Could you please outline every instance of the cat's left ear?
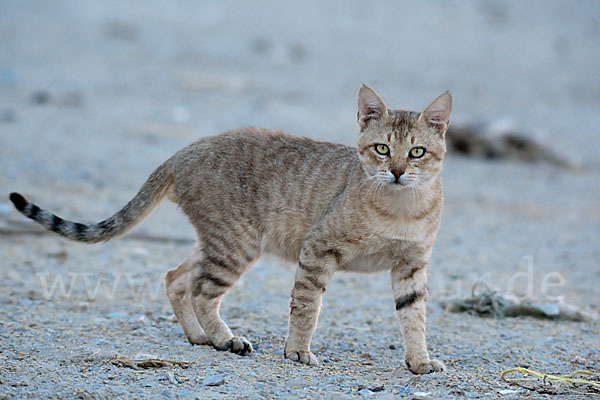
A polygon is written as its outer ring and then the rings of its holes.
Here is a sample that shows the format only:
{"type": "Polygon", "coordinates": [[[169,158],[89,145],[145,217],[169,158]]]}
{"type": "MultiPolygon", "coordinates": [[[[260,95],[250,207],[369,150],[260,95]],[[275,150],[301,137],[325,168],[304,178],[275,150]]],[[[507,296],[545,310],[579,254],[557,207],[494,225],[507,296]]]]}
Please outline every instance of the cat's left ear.
{"type": "Polygon", "coordinates": [[[428,125],[436,130],[443,138],[449,125],[449,118],[452,108],[452,97],[449,91],[446,91],[433,101],[421,114],[421,118],[423,118],[428,125]]]}

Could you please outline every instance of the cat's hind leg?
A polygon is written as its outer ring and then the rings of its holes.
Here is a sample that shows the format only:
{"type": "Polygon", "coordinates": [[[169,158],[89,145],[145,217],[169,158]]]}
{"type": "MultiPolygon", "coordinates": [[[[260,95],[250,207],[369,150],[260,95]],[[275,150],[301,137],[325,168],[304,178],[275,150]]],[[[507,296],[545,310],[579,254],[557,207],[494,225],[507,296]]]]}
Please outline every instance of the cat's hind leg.
{"type": "Polygon", "coordinates": [[[250,354],[254,349],[248,340],[240,336],[234,336],[219,314],[219,310],[222,299],[225,294],[239,279],[242,275],[256,260],[260,253],[260,242],[248,240],[244,240],[238,236],[224,234],[222,231],[210,237],[203,238],[202,257],[197,262],[192,275],[191,288],[191,294],[192,304],[197,318],[211,343],[217,350],[228,351],[242,355],[250,354]]]}
{"type": "Polygon", "coordinates": [[[192,304],[191,293],[192,273],[196,264],[197,260],[193,259],[189,259],[177,268],[170,271],[166,274],[166,291],[174,312],[188,339],[191,344],[198,345],[209,344],[210,342],[199,322],[194,311],[192,304]]]}

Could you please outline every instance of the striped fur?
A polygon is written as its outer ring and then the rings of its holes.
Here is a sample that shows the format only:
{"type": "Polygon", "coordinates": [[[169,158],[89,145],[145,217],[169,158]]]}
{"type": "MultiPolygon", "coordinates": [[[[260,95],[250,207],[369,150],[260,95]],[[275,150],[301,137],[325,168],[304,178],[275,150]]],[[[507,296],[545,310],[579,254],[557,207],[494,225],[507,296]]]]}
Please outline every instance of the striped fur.
{"type": "Polygon", "coordinates": [[[198,232],[199,242],[193,256],[166,276],[167,293],[177,317],[191,344],[210,344],[218,349],[246,355],[254,350],[244,337],[234,336],[218,313],[224,295],[265,251],[297,263],[295,282],[291,292],[289,330],[284,353],[286,358],[310,365],[319,363],[309,346],[316,327],[323,294],[332,275],[336,271],[372,272],[391,271],[393,297],[405,344],[407,366],[413,373],[426,373],[443,370],[443,364],[429,358],[425,341],[426,269],[435,239],[442,211],[442,188],[440,176],[445,148],[444,138],[451,107],[451,96],[446,92],[422,112],[390,110],[373,90],[365,86],[359,91],[358,112],[359,133],[356,148],[295,137],[279,132],[248,128],[202,139],[181,150],[155,171],[130,203],[112,217],[97,224],[85,225],[64,220],[42,209],[15,193],[10,198],[20,212],[51,230],[70,239],[91,243],[110,239],[131,230],[166,196],[179,205],[198,232]],[[425,149],[416,159],[410,156],[413,146],[425,149]]]}

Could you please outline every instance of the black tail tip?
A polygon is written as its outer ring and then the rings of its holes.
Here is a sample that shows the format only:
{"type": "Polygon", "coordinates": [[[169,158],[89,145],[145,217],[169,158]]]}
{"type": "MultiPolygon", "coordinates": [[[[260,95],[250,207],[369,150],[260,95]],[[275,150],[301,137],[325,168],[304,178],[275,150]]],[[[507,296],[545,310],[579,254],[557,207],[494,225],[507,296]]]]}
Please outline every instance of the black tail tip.
{"type": "Polygon", "coordinates": [[[22,211],[24,210],[28,203],[26,199],[20,194],[15,192],[12,192],[9,197],[12,203],[13,203],[17,210],[22,211]]]}

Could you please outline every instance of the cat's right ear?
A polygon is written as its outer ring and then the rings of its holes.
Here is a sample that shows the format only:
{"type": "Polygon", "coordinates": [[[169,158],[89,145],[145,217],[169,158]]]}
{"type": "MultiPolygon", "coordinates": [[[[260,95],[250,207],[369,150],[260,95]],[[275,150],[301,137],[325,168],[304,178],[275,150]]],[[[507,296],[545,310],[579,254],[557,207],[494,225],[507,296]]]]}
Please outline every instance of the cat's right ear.
{"type": "Polygon", "coordinates": [[[451,113],[453,100],[449,91],[446,91],[432,102],[421,114],[421,118],[425,119],[426,123],[437,131],[439,135],[443,138],[448,127],[450,114],[451,113]]]}
{"type": "Polygon", "coordinates": [[[376,120],[387,117],[388,113],[388,110],[385,104],[378,94],[371,88],[363,84],[358,95],[358,123],[362,132],[368,125],[369,121],[376,120]]]}

